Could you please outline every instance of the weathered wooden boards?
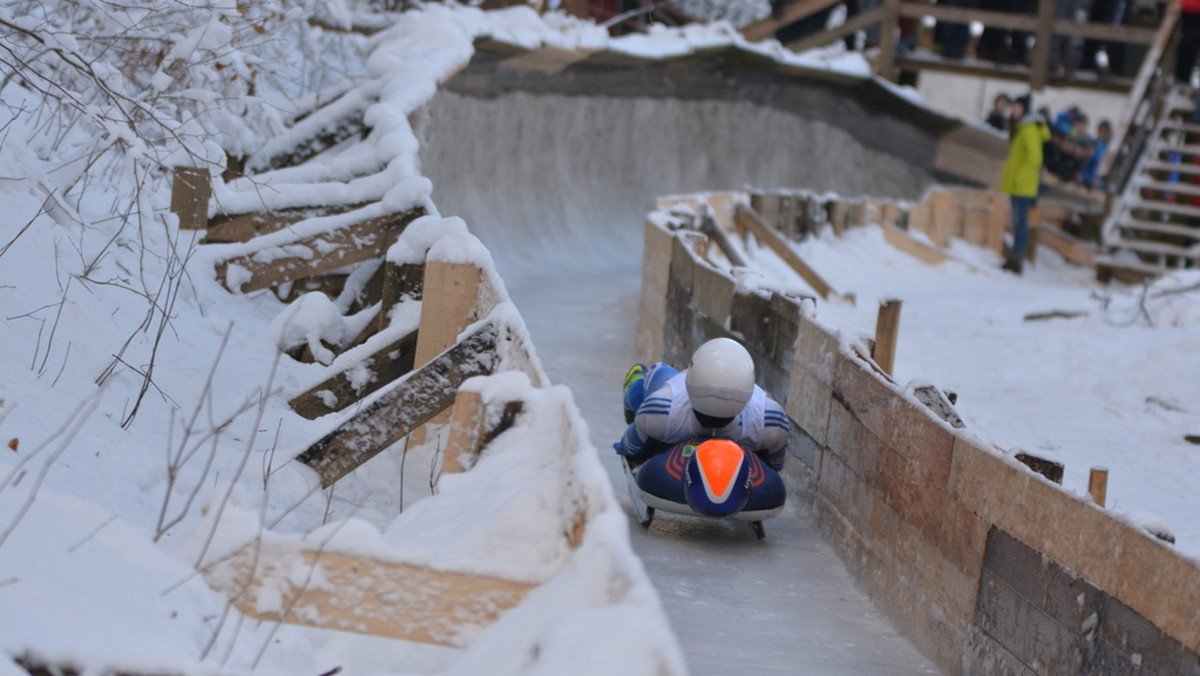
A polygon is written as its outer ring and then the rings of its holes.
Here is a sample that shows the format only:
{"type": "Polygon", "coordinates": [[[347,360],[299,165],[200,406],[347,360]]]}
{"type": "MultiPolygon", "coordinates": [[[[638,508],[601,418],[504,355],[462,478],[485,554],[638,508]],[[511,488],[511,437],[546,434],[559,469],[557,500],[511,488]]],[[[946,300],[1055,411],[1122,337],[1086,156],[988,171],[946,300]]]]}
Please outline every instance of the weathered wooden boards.
{"type": "Polygon", "coordinates": [[[371,373],[366,383],[361,382],[361,375],[353,377],[344,371],[339,372],[290,400],[289,404],[296,413],[307,419],[313,419],[341,410],[362,399],[413,370],[418,332],[414,331],[378,350],[361,364],[371,373]]]}
{"type": "Polygon", "coordinates": [[[743,205],[738,205],[734,215],[735,223],[740,227],[744,227],[775,252],[823,298],[828,298],[833,292],[832,287],[794,251],[788,242],[776,231],[769,226],[753,211],[743,205]]]}
{"type": "Polygon", "coordinates": [[[255,251],[230,257],[216,264],[218,277],[229,290],[245,292],[263,289],[317,275],[382,256],[407,224],[424,213],[424,209],[416,208],[397,214],[390,214],[362,221],[340,228],[280,242],[271,241],[255,251]]]}
{"type": "Polygon", "coordinates": [[[458,648],[466,647],[476,635],[522,601],[535,585],[486,576],[457,573],[327,551],[302,550],[278,544],[262,543],[250,546],[204,573],[207,583],[233,600],[234,606],[248,617],[458,648]]]}
{"type": "Polygon", "coordinates": [[[319,475],[323,487],[327,487],[446,409],[453,403],[458,386],[469,377],[491,374],[498,360],[495,352],[501,328],[496,322],[481,322],[470,334],[434,359],[406,376],[387,391],[297,457],[299,461],[311,467],[319,475]]]}

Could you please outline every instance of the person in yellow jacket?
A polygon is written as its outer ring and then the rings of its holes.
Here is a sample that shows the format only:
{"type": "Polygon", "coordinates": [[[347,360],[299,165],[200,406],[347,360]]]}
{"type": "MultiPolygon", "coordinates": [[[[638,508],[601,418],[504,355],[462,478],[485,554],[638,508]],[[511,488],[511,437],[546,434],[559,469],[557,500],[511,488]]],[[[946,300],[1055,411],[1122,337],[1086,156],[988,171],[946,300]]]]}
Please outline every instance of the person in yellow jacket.
{"type": "Polygon", "coordinates": [[[1001,192],[1011,195],[1013,228],[1014,233],[1012,246],[1006,257],[1004,269],[1020,274],[1029,238],[1028,214],[1038,198],[1043,158],[1043,145],[1050,140],[1051,134],[1048,126],[1031,108],[1031,97],[1027,94],[1013,100],[1010,110],[1010,149],[1004,168],[1000,188],[1001,192]]]}

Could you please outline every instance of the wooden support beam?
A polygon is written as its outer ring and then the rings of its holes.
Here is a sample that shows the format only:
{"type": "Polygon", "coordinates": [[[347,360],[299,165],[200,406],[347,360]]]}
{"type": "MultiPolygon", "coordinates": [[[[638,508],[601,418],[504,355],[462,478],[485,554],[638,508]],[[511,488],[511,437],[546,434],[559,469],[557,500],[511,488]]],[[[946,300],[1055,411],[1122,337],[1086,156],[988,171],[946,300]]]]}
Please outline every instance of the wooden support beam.
{"type": "Polygon", "coordinates": [[[1010,29],[1031,32],[1037,29],[1037,20],[1033,17],[1023,14],[990,10],[981,10],[942,4],[916,3],[902,3],[898,11],[900,17],[920,20],[926,17],[931,17],[942,23],[968,24],[973,21],[979,21],[988,27],[1010,29]]]}
{"type": "Polygon", "coordinates": [[[204,575],[209,586],[231,599],[238,610],[251,618],[465,649],[473,637],[522,601],[535,585],[493,577],[445,571],[327,551],[298,550],[285,545],[263,543],[248,546],[234,556],[207,570],[204,575]]]}
{"type": "Polygon", "coordinates": [[[780,235],[769,228],[756,213],[743,205],[738,205],[735,211],[735,222],[744,227],[775,252],[823,298],[827,299],[833,292],[832,288],[818,273],[805,263],[784,239],[780,235]]]}
{"type": "Polygon", "coordinates": [[[880,304],[877,320],[873,358],[877,365],[889,376],[893,374],[902,301],[895,299],[884,299],[880,304]]]}
{"type": "Polygon", "coordinates": [[[898,21],[902,0],[884,0],[880,35],[879,50],[874,69],[876,75],[890,82],[895,82],[899,79],[895,66],[895,53],[899,30],[898,21]]]}
{"type": "Polygon", "coordinates": [[[385,260],[380,266],[364,288],[364,296],[351,305],[351,313],[379,303],[377,315],[364,326],[361,332],[350,344],[347,349],[361,344],[372,336],[388,327],[390,322],[390,313],[396,304],[406,300],[421,301],[423,289],[424,263],[410,263],[398,264],[385,260]]]}
{"type": "Polygon", "coordinates": [[[779,30],[791,24],[816,12],[838,4],[842,0],[798,0],[785,6],[777,17],[769,17],[745,26],[742,30],[743,36],[750,41],[757,41],[772,36],[779,30]]]}
{"type": "Polygon", "coordinates": [[[494,321],[483,322],[463,340],[406,376],[389,390],[298,456],[297,460],[309,466],[317,472],[323,487],[327,487],[452,405],[458,386],[469,377],[491,374],[498,359],[495,353],[501,329],[494,321]]]}
{"type": "Polygon", "coordinates": [[[811,35],[797,41],[790,42],[785,45],[788,49],[797,53],[825,45],[867,28],[881,21],[884,16],[884,7],[878,7],[869,11],[852,16],[844,23],[834,28],[811,35]]]}
{"type": "Polygon", "coordinates": [[[382,256],[410,221],[425,214],[423,207],[404,212],[378,217],[331,231],[312,235],[285,244],[263,247],[272,253],[260,251],[227,259],[217,265],[217,276],[231,291],[249,292],[324,273],[352,264],[382,256]],[[238,273],[230,276],[230,268],[236,266],[238,273]]]}
{"type": "Polygon", "coordinates": [[[1055,251],[1065,259],[1077,265],[1094,268],[1096,255],[1096,251],[1080,240],[1057,228],[1045,225],[1040,225],[1034,229],[1038,234],[1037,244],[1047,246],[1055,251]]]}
{"type": "Polygon", "coordinates": [[[904,253],[917,258],[931,265],[936,265],[951,259],[950,255],[935,247],[915,239],[905,231],[887,223],[882,223],[882,227],[885,239],[890,244],[904,253]]]}
{"type": "Polygon", "coordinates": [[[747,263],[739,251],[733,244],[728,235],[713,218],[706,214],[701,218],[700,231],[710,237],[718,246],[734,267],[747,267],[747,263]]]}
{"type": "Polygon", "coordinates": [[[205,238],[205,243],[247,242],[257,236],[276,232],[302,220],[345,213],[367,206],[367,202],[350,205],[291,208],[243,214],[219,215],[208,220],[208,228],[205,238]]]}
{"type": "Polygon", "coordinates": [[[179,219],[179,228],[185,230],[205,230],[207,223],[208,204],[211,196],[211,177],[206,169],[194,167],[178,166],[173,169],[173,182],[170,209],[179,219]]]}
{"type": "Polygon", "coordinates": [[[1031,72],[1030,81],[1030,88],[1034,91],[1041,91],[1045,88],[1049,66],[1050,46],[1053,29],[1055,0],[1038,0],[1038,7],[1037,22],[1035,30],[1035,42],[1030,57],[1031,72]]]}
{"type": "Polygon", "coordinates": [[[289,405],[298,415],[311,420],[341,410],[362,399],[413,370],[417,337],[415,331],[378,350],[365,360],[355,364],[355,371],[361,366],[369,371],[370,376],[366,383],[360,381],[363,374],[356,372],[353,377],[343,371],[335,374],[289,401],[289,405]]]}
{"type": "MultiPolygon", "coordinates": [[[[325,123],[311,136],[289,150],[277,153],[263,162],[265,169],[270,170],[296,166],[337,145],[356,136],[363,136],[367,130],[364,118],[365,107],[353,106],[343,112],[340,117],[325,123]]],[[[335,104],[331,103],[329,107],[334,108],[335,104]]]]}

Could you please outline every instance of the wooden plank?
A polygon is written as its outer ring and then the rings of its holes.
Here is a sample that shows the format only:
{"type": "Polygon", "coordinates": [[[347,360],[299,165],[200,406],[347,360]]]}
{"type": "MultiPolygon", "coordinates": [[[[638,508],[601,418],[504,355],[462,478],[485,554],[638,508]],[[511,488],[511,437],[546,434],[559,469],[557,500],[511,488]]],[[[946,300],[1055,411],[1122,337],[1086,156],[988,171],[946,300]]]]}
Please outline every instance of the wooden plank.
{"type": "Polygon", "coordinates": [[[803,261],[780,235],[769,228],[758,215],[743,205],[738,205],[735,211],[735,221],[745,227],[777,254],[823,298],[827,299],[833,291],[830,285],[814,270],[803,261]]]}
{"type": "Polygon", "coordinates": [[[497,362],[495,351],[501,330],[494,321],[481,324],[461,341],[426,364],[408,374],[391,388],[296,458],[316,471],[324,487],[328,487],[388,447],[451,406],[458,386],[469,377],[491,374],[497,362]]]}
{"type": "Polygon", "coordinates": [[[944,248],[949,244],[951,223],[955,216],[955,201],[950,192],[945,190],[932,190],[925,201],[932,207],[932,216],[926,233],[937,247],[944,248]]]}
{"type": "Polygon", "coordinates": [[[998,192],[992,192],[988,226],[987,247],[995,252],[1003,254],[1004,248],[1004,237],[1011,219],[1011,200],[1009,196],[998,192]]]}
{"type": "Polygon", "coordinates": [[[228,259],[217,264],[218,279],[232,291],[245,293],[328,272],[352,264],[382,256],[409,222],[425,213],[423,207],[400,213],[382,216],[328,232],[323,232],[267,249],[271,254],[260,251],[228,259]],[[287,247],[295,247],[300,251],[275,255],[274,252],[287,251],[287,247]],[[241,270],[230,280],[230,269],[235,265],[241,270]]]}
{"type": "Polygon", "coordinates": [[[1158,32],[1158,28],[1148,28],[1136,26],[1086,22],[1077,22],[1071,19],[1056,19],[1053,23],[1053,34],[1067,38],[1076,37],[1102,41],[1135,44],[1152,44],[1156,39],[1158,32]]]}
{"type": "MultiPolygon", "coordinates": [[[[926,49],[915,49],[896,56],[896,61],[900,70],[929,70],[1008,80],[1027,84],[1031,77],[1031,69],[1025,65],[1001,64],[983,60],[966,58],[959,59],[943,57],[926,49]]],[[[1120,93],[1124,95],[1133,86],[1133,79],[1110,74],[1099,77],[1095,72],[1075,70],[1068,76],[1064,73],[1047,73],[1047,85],[1120,93]]]]}
{"type": "Polygon", "coordinates": [[[367,202],[352,205],[292,208],[244,214],[219,215],[208,220],[208,228],[204,242],[209,243],[247,242],[257,236],[276,232],[305,219],[334,215],[344,213],[367,206],[367,202]]]}
{"type": "Polygon", "coordinates": [[[196,167],[178,166],[173,169],[173,182],[170,206],[170,211],[176,214],[179,220],[179,228],[185,230],[202,230],[206,229],[208,207],[211,196],[211,176],[206,169],[196,167]]]}
{"type": "Polygon", "coordinates": [[[700,231],[711,238],[725,255],[733,267],[748,267],[744,258],[723,229],[719,226],[715,220],[706,214],[701,220],[700,231]]]}
{"type": "Polygon", "coordinates": [[[266,170],[272,170],[296,166],[341,143],[356,136],[362,136],[367,129],[364,116],[365,112],[363,108],[355,106],[346,111],[342,116],[322,126],[317,133],[295,145],[292,149],[275,154],[265,161],[266,170]]]}
{"type": "Polygon", "coordinates": [[[879,51],[874,66],[874,72],[880,77],[891,82],[896,82],[898,78],[898,73],[895,67],[895,55],[897,38],[899,30],[898,22],[901,0],[884,0],[880,34],[879,51]]]}
{"type": "Polygon", "coordinates": [[[877,322],[875,336],[874,361],[889,376],[893,374],[902,301],[895,299],[886,299],[881,302],[877,317],[877,322]]]}
{"type": "Polygon", "coordinates": [[[1038,6],[1037,23],[1035,29],[1035,42],[1030,55],[1031,74],[1030,79],[1030,88],[1034,91],[1043,91],[1046,85],[1054,18],[1055,0],[1038,0],[1038,6]]]}
{"type": "Polygon", "coordinates": [[[745,26],[741,32],[746,39],[753,42],[772,36],[779,30],[791,24],[816,12],[837,4],[843,0],[798,0],[789,4],[783,8],[778,17],[769,17],[745,26]]]}
{"type": "Polygon", "coordinates": [[[471,638],[522,601],[536,585],[493,577],[459,573],[332,552],[294,549],[288,545],[264,543],[246,548],[203,573],[209,586],[231,599],[238,611],[251,618],[458,648],[468,647],[471,638]]]}
{"type": "Polygon", "coordinates": [[[1108,469],[1104,467],[1092,467],[1089,472],[1088,491],[1089,495],[1098,506],[1103,507],[1106,505],[1107,488],[1108,480],[1108,469]]]}
{"type": "Polygon", "coordinates": [[[1075,264],[1087,267],[1093,267],[1096,255],[1095,251],[1087,246],[1084,242],[1075,238],[1059,229],[1051,226],[1039,225],[1037,229],[1039,233],[1038,244],[1047,246],[1055,251],[1065,259],[1075,264]]]}
{"type": "Polygon", "coordinates": [[[311,420],[344,409],[408,373],[413,370],[418,332],[414,331],[378,350],[361,363],[355,362],[355,371],[361,366],[369,371],[371,375],[368,381],[355,386],[354,381],[361,381],[361,374],[357,373],[352,377],[344,371],[335,374],[289,401],[289,405],[298,415],[311,420]]]}
{"type": "Polygon", "coordinates": [[[1037,19],[1029,15],[1000,11],[971,9],[949,5],[921,3],[901,3],[898,16],[920,20],[930,16],[940,23],[968,24],[974,21],[978,21],[987,27],[1012,29],[1029,32],[1034,32],[1037,28],[1037,19]]]}

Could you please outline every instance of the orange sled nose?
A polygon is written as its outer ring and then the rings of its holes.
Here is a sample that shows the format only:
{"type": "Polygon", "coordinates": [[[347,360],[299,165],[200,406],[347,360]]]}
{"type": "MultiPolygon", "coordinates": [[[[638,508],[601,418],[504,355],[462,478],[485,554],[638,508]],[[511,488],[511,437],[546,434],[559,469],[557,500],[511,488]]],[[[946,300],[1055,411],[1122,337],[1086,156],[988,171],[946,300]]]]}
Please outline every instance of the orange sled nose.
{"type": "Polygon", "coordinates": [[[717,497],[727,496],[745,460],[743,449],[733,441],[725,440],[707,440],[696,448],[694,461],[699,464],[701,475],[710,495],[717,497]]]}

